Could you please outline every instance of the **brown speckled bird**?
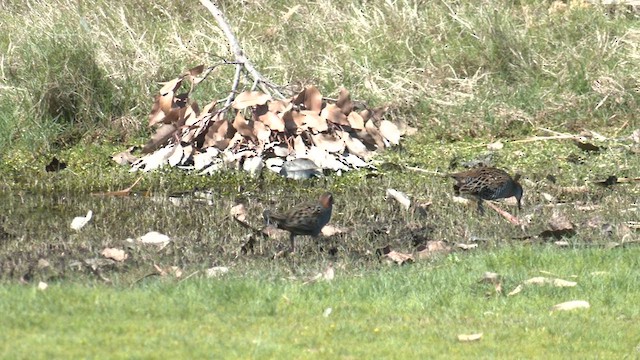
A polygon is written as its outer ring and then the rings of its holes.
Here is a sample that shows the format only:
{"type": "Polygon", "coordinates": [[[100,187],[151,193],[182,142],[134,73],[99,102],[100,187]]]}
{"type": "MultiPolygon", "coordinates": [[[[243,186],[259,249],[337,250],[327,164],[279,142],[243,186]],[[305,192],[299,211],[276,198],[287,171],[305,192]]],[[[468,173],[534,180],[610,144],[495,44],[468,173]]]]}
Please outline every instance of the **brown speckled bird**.
{"type": "Polygon", "coordinates": [[[322,229],[330,220],[332,212],[333,200],[332,194],[327,192],[321,195],[318,201],[304,203],[296,206],[285,212],[273,212],[269,210],[265,210],[262,214],[267,225],[274,224],[276,227],[290,232],[291,252],[295,251],[294,239],[296,235],[309,235],[314,237],[318,236],[322,229]]]}
{"type": "Polygon", "coordinates": [[[503,170],[492,167],[478,167],[466,171],[455,173],[448,175],[458,181],[454,186],[456,195],[465,194],[472,195],[478,199],[478,210],[483,214],[482,200],[493,200],[515,196],[517,200],[518,208],[521,209],[521,201],[523,194],[522,186],[518,182],[520,175],[516,174],[513,178],[503,170]]]}

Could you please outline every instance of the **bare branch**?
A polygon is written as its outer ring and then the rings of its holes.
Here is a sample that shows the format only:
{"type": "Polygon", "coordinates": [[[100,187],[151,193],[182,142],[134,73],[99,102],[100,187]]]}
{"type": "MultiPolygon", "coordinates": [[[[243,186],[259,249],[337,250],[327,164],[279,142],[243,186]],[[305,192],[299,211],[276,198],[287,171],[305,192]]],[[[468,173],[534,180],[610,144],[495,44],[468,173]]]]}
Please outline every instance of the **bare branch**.
{"type": "Polygon", "coordinates": [[[252,64],[245,55],[223,14],[214,3],[208,0],[200,0],[201,4],[206,7],[215,19],[225,35],[234,54],[236,62],[241,63],[254,81],[254,87],[256,84],[264,92],[268,94],[274,93],[277,98],[284,99],[285,98],[272,83],[265,79],[252,64]]]}

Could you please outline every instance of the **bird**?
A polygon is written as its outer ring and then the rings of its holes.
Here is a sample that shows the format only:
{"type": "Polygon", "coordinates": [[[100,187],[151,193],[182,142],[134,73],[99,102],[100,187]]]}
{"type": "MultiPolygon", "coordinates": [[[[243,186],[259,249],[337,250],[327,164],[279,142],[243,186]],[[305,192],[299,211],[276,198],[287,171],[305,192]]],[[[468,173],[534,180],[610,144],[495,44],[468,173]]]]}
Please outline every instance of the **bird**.
{"type": "Polygon", "coordinates": [[[523,194],[523,188],[518,182],[521,174],[515,174],[513,178],[506,171],[493,167],[489,167],[484,166],[448,175],[456,180],[454,187],[455,195],[466,194],[475,197],[478,201],[478,211],[484,214],[484,209],[482,205],[482,200],[493,200],[515,196],[517,201],[518,209],[521,210],[521,201],[523,194]]]}
{"type": "Polygon", "coordinates": [[[330,221],[334,201],[333,194],[326,192],[319,197],[318,201],[305,202],[283,212],[272,211],[268,209],[263,212],[263,217],[268,226],[272,224],[279,228],[290,232],[291,252],[295,252],[295,244],[294,239],[296,235],[309,235],[315,237],[319,235],[323,227],[330,221]]]}

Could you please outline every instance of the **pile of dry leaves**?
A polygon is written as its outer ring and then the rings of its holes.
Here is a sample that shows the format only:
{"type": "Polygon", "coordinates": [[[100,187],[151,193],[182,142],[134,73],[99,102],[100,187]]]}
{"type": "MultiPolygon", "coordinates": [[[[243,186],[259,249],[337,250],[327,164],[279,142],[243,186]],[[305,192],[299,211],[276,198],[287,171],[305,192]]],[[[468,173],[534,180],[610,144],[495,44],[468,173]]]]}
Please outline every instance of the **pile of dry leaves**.
{"type": "Polygon", "coordinates": [[[132,164],[132,171],[151,171],[165,165],[175,166],[196,171],[201,174],[208,174],[225,169],[243,169],[255,175],[265,167],[279,173],[291,162],[303,169],[314,168],[319,171],[308,172],[309,176],[326,169],[336,172],[372,166],[370,160],[376,151],[399,144],[401,136],[417,129],[382,119],[387,107],[370,109],[360,102],[352,101],[347,89],[341,89],[337,99],[326,99],[315,86],[310,86],[288,99],[274,99],[271,95],[256,91],[246,91],[231,95],[225,99],[212,101],[201,109],[190,96],[195,86],[207,77],[207,70],[203,76],[204,66],[198,66],[179,77],[165,83],[156,97],[150,114],[149,125],[158,129],[142,150],[144,157],[136,158],[131,153],[132,149],[114,156],[114,160],[122,164],[132,164]],[[189,88],[181,93],[182,86],[189,88]]]}

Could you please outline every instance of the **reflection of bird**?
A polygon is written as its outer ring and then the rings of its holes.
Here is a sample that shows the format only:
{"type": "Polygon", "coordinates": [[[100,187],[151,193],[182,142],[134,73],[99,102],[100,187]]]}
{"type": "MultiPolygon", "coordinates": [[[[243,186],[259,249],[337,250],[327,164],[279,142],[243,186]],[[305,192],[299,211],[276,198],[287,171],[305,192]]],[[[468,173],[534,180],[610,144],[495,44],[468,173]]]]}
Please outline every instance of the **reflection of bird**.
{"type": "Polygon", "coordinates": [[[472,195],[478,199],[478,210],[483,214],[482,200],[493,200],[515,196],[517,200],[518,208],[521,209],[521,201],[523,194],[522,186],[517,182],[521,174],[516,174],[513,178],[505,171],[492,167],[479,167],[462,172],[450,174],[457,182],[454,186],[456,195],[465,194],[472,195]]]}
{"type": "Polygon", "coordinates": [[[333,200],[333,195],[327,192],[321,195],[318,201],[300,204],[285,212],[271,212],[269,209],[264,211],[263,216],[267,224],[274,224],[276,227],[290,232],[291,252],[295,252],[294,237],[297,235],[305,235],[318,236],[321,230],[330,220],[332,212],[333,200]]]}

